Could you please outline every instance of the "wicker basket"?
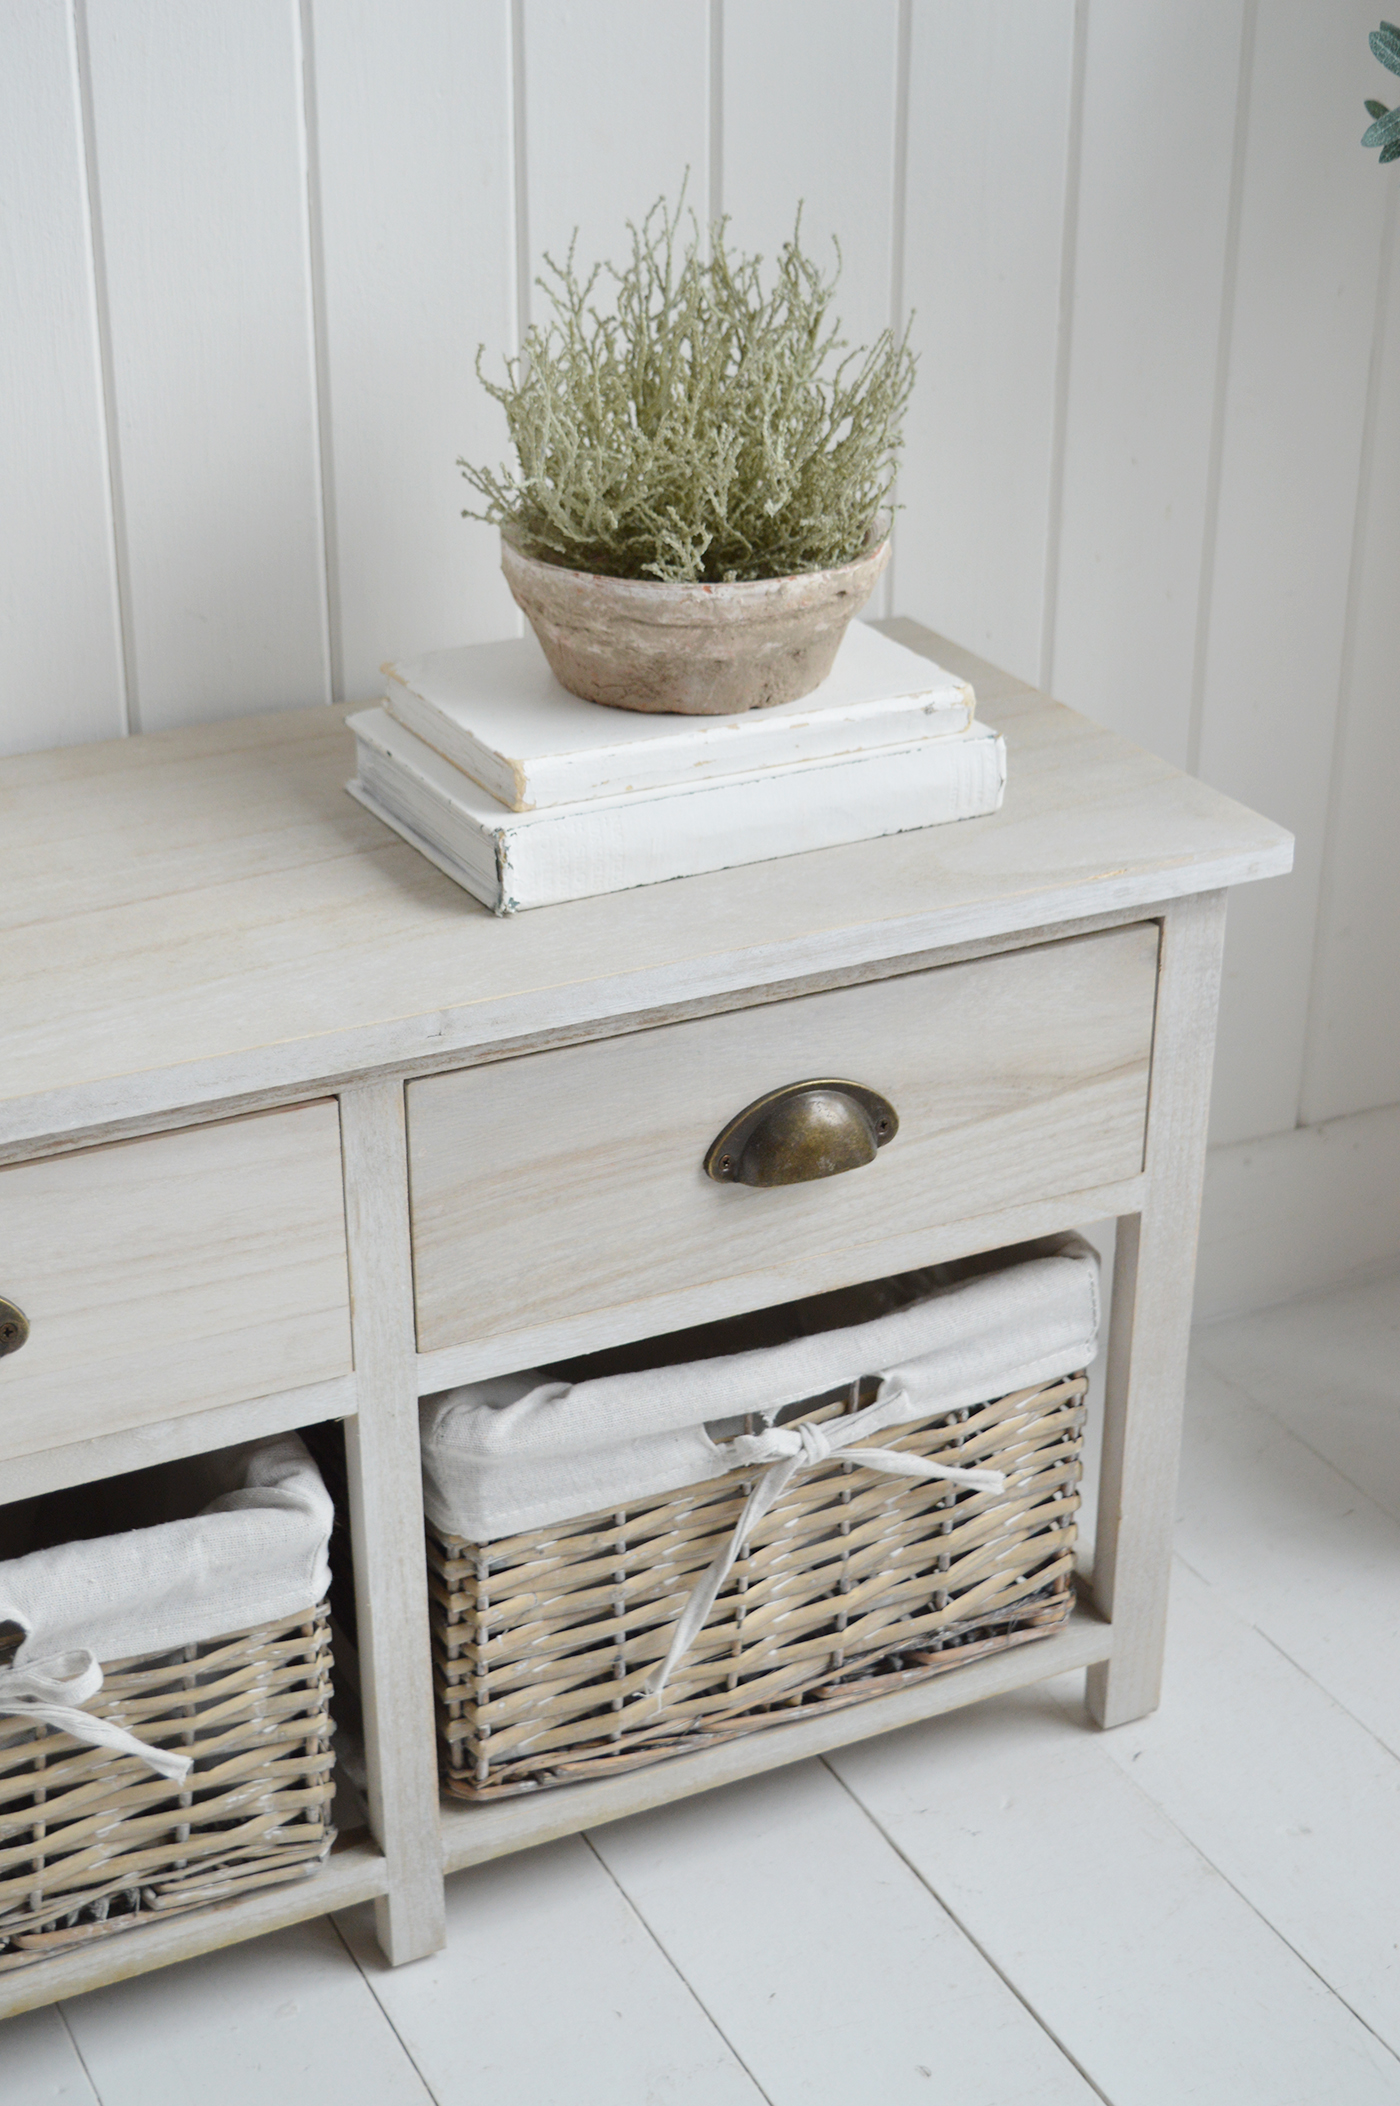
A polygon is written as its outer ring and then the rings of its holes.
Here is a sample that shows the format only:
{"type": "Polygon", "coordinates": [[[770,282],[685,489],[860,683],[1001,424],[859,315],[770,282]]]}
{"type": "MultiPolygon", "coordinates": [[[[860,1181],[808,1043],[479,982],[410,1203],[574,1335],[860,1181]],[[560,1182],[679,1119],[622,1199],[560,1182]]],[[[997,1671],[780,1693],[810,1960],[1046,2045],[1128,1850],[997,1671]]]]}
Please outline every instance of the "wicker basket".
{"type": "MultiPolygon", "coordinates": [[[[441,1764],[446,1789],[465,1799],[486,1799],[645,1765],[815,1710],[849,1704],[1054,1632],[1069,1616],[1086,1380],[1079,1374],[885,1431],[878,1442],[948,1463],[1004,1471],[1000,1494],[887,1475],[834,1458],[793,1481],[754,1530],[702,1630],[659,1699],[643,1691],[694,1585],[732,1531],[755,1475],[737,1471],[683,1491],[477,1546],[428,1526],[428,1550],[441,1764]]],[[[803,1414],[819,1424],[870,1400],[873,1384],[803,1414]]]]}
{"type": "Polygon", "coordinates": [[[147,1654],[105,1665],[103,1687],[87,1708],[154,1744],[187,1750],[195,1764],[183,1786],[159,1777],[136,1757],[84,1745],[61,1732],[0,1717],[0,1972],[168,1913],[202,1907],[313,1872],[333,1842],[329,1621],[323,1604],[292,1617],[162,1655],[147,1654]]]}

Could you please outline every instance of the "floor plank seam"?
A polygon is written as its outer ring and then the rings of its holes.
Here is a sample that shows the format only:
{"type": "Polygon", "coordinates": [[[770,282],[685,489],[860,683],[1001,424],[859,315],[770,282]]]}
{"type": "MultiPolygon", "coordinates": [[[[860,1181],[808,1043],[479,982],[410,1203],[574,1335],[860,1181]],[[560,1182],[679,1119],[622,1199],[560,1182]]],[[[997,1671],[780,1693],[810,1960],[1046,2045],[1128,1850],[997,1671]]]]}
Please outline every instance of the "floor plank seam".
{"type": "Polygon", "coordinates": [[[1278,1656],[1343,1717],[1360,1731],[1391,1761],[1400,1763],[1400,1752],[1387,1741],[1364,1719],[1360,1717],[1330,1688],[1318,1679],[1313,1672],[1233,1599],[1229,1591],[1210,1579],[1180,1549],[1173,1553],[1174,1561],[1223,1603],[1231,1615],[1269,1646],[1278,1656]]]}
{"type": "Polygon", "coordinates": [[[859,1798],[857,1794],[824,1756],[819,1760],[899,1860],[906,1866],[959,1932],[1014,1997],[1038,2028],[1049,2040],[1104,2106],[1116,2105],[1057,2032],[1046,2020],[1015,1981],[971,1930],[958,1913],[934,1887],[927,1877],[859,1798]]]}
{"type": "Polygon", "coordinates": [[[1400,1518],[1370,1490],[1356,1481],[1331,1457],[1306,1440],[1293,1426],[1279,1416],[1269,1403],[1244,1386],[1239,1376],[1229,1373],[1217,1365],[1203,1346],[1197,1346],[1196,1350],[1214,1379],[1222,1383],[1238,1400],[1263,1414],[1274,1428],[1284,1434],[1306,1453],[1310,1455],[1342,1483],[1348,1486],[1394,1525],[1400,1526],[1400,1518]]]}
{"type": "Polygon", "coordinates": [[[1400,1752],[1378,1734],[1376,1730],[1354,1712],[1285,1649],[1269,1632],[1251,1623],[1251,1628],[1291,1667],[1367,1737],[1390,1761],[1400,1763],[1400,1752]]]}
{"type": "MultiPolygon", "coordinates": [[[[1159,1813],[1194,1856],[1223,1882],[1251,1912],[1259,1923],[1305,1967],[1327,1995],[1350,2014],[1376,2042],[1388,2059],[1400,2070],[1400,2054],[1348,1999],[1293,1942],[1286,1932],[1276,1924],[1254,1900],[1208,1853],[1179,1822],[1163,1802],[1157,1798],[1126,1768],[1115,1763],[1120,1775],[1136,1794],[1159,1813]]],[[[1072,1717],[1075,1700],[1067,1697],[1062,1702],[1067,1718],[1072,1717]]],[[[1338,1705],[1348,1719],[1353,1716],[1338,1705]]],[[[1287,1661],[1290,1657],[1275,1647],[1287,1661]]],[[[1268,1633],[1259,1632],[1266,1640],[1268,1633]]]]}
{"type": "Polygon", "coordinates": [[[618,1893],[627,1909],[641,1926],[673,1972],[687,1994],[706,2019],[767,2106],[777,2106],[775,2102],[678,1964],[643,1912],[633,1900],[594,1845],[591,1833],[584,1831],[581,1838],[618,1893]]]}
{"type": "Polygon", "coordinates": [[[333,1914],[328,1918],[332,1928],[353,1967],[373,1999],[389,2030],[434,2106],[444,2106],[444,2102],[431,2084],[378,1992],[373,1981],[366,1972],[346,1937],[337,1916],[333,1914]]]}
{"type": "Polygon", "coordinates": [[[1349,2000],[1264,1912],[1242,1888],[1198,1847],[1164,1807],[1131,1779],[1127,1779],[1157,1809],[1194,1852],[1250,1910],[1259,1922],[1297,1958],[1330,1997],[1356,2020],[1400,2073],[1400,2055],[1349,2000]]]}
{"type": "Polygon", "coordinates": [[[68,2018],[66,2002],[60,2002],[57,2006],[57,2014],[73,2050],[76,2059],[88,2084],[92,2099],[99,2106],[105,2106],[68,2018]]]}

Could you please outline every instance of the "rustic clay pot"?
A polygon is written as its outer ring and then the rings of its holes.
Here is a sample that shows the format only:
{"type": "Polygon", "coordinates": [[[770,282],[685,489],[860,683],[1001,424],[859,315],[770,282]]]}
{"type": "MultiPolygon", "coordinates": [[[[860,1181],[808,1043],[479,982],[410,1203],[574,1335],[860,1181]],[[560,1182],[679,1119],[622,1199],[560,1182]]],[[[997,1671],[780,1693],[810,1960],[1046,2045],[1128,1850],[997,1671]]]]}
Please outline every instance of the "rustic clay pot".
{"type": "Polygon", "coordinates": [[[773,579],[723,585],[619,579],[570,570],[528,555],[502,537],[502,567],[511,591],[533,627],[552,670],[564,688],[591,701],[641,712],[725,715],[795,700],[811,692],[828,675],[845,628],[866,603],[891,553],[888,539],[845,566],[773,579]]]}

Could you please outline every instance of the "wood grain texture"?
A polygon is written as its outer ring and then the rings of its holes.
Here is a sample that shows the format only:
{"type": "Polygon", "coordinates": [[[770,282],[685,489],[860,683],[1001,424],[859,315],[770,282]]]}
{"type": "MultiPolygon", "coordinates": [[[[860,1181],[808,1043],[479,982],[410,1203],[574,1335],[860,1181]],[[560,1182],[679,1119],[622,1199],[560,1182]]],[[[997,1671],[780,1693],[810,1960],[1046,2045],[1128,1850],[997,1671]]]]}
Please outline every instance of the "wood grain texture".
{"type": "Polygon", "coordinates": [[[1160,1691],[1176,1483],[1225,914],[1224,894],[1208,894],[1174,906],[1164,918],[1147,1146],[1147,1197],[1143,1210],[1118,1223],[1111,1322],[1105,1372],[1104,1430],[1093,1569],[1093,1597],[1116,1631],[1113,1658],[1091,1671],[1089,1705],[1100,1725],[1117,1725],[1155,1708],[1160,1691]]]}
{"type": "Polygon", "coordinates": [[[330,1418],[350,1417],[355,1409],[355,1379],[352,1373],[326,1381],[65,1444],[4,1459],[5,1500],[19,1500],[71,1485],[86,1484],[160,1463],[306,1427],[330,1418]]]}
{"type": "MultiPolygon", "coordinates": [[[[1235,795],[1260,801],[1298,834],[1301,855],[1293,884],[1236,905],[1227,957],[1212,1138],[1231,1142],[1291,1128],[1298,1119],[1332,747],[1341,681],[1386,187],[1363,153],[1337,153],[1331,141],[1350,136],[1363,96],[1375,94],[1376,68],[1365,41],[1374,25],[1363,0],[1341,0],[1321,12],[1283,0],[1262,0],[1256,35],[1229,366],[1198,767],[1208,780],[1235,795]]],[[[1348,1028],[1365,1028],[1365,1009],[1348,1028]]]]}
{"type": "Polygon", "coordinates": [[[145,730],[329,699],[324,556],[314,380],[300,43],[295,0],[246,0],[233,12],[215,0],[89,0],[87,18],[128,564],[136,720],[145,730]]]}
{"type": "Polygon", "coordinates": [[[23,1455],[338,1377],[350,1369],[350,1345],[338,1121],[334,1103],[325,1102],[0,1169],[0,1278],[32,1323],[28,1344],[0,1365],[0,1453],[23,1455]]]}
{"type": "Polygon", "coordinates": [[[23,0],[5,11],[5,65],[0,71],[0,193],[6,232],[0,248],[0,387],[7,410],[0,427],[0,479],[7,494],[0,530],[0,754],[118,735],[123,729],[125,701],[99,343],[77,61],[71,10],[42,0],[23,0]]]}
{"type": "Polygon", "coordinates": [[[418,1355],[419,1395],[435,1393],[457,1384],[610,1347],[627,1341],[851,1282],[852,1278],[896,1273],[1067,1232],[1089,1219],[1115,1219],[1142,1206],[1146,1180],[1138,1177],[936,1225],[902,1230],[892,1223],[876,1248],[860,1250],[858,1266],[843,1248],[786,1262],[781,1250],[770,1251],[764,1272],[699,1288],[683,1284],[663,1294],[557,1319],[549,1315],[526,1331],[514,1331],[418,1355]]]}
{"type": "Polygon", "coordinates": [[[687,1289],[697,1315],[782,1300],[794,1283],[879,1275],[890,1237],[1133,1175],[1140,1171],[1157,961],[1157,925],[1150,924],[589,1045],[410,1082],[407,1092],[418,1342],[421,1353],[619,1306],[647,1329],[645,1304],[687,1289]],[[872,1164],[839,1178],[766,1190],[714,1183],[701,1169],[706,1150],[728,1119],[770,1090],[814,1076],[848,1077],[878,1091],[896,1107],[900,1130],[872,1164]]]}
{"type": "MultiPolygon", "coordinates": [[[[662,1008],[1157,901],[1286,869],[1291,850],[1283,831],[1066,710],[1001,683],[997,722],[1007,737],[1010,772],[1004,809],[990,818],[567,905],[503,926],[344,796],[353,748],[335,713],[313,711],[167,735],[156,743],[23,757],[10,765],[0,797],[0,898],[13,902],[7,945],[7,1041],[0,1067],[0,1145],[280,1087],[284,1089],[662,1008]]],[[[949,646],[912,628],[935,657],[949,646]]]]}
{"type": "Polygon", "coordinates": [[[1202,559],[1210,513],[1213,422],[1223,298],[1244,0],[1190,0],[1169,8],[1089,8],[1088,26],[1053,659],[1045,679],[1072,704],[1178,764],[1188,766],[1202,559]]]}
{"type": "Polygon", "coordinates": [[[984,1658],[956,1672],[850,1709],[780,1727],[637,1772],[492,1805],[442,1807],[443,1863],[450,1872],[796,1762],[1106,1660],[1112,1649],[1112,1632],[1091,1610],[1080,1609],[1064,1632],[1037,1643],[984,1658]]]}
{"type": "Polygon", "coordinates": [[[1073,0],[914,0],[910,59],[904,289],[922,362],[901,465],[892,604],[1028,678],[1038,677],[1051,511],[1074,19],[1073,0]]]}
{"type": "Polygon", "coordinates": [[[370,1826],[386,1857],[389,1882],[376,1911],[379,1942],[396,1965],[438,1950],[445,1941],[418,1437],[418,1408],[412,1356],[412,1303],[402,1085],[390,1080],[347,1089],[341,1099],[358,1407],[345,1432],[357,1623],[359,1688],[363,1710],[370,1826]]]}
{"type": "Polygon", "coordinates": [[[499,569],[492,530],[459,517],[471,496],[455,464],[458,456],[495,463],[508,452],[504,418],[474,377],[473,360],[481,342],[492,374],[516,335],[509,0],[465,8],[449,0],[398,8],[373,0],[317,0],[311,11],[322,311],[321,415],[329,449],[332,609],[341,699],[364,702],[382,696],[384,661],[514,633],[520,621],[499,569]]]}

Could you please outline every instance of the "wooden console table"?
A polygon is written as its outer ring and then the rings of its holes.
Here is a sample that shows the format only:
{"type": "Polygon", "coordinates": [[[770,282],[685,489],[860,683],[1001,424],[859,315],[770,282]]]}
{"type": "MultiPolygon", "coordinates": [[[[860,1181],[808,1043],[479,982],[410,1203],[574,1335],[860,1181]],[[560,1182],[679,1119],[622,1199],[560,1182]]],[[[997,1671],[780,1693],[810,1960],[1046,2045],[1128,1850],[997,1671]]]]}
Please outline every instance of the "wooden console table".
{"type": "Polygon", "coordinates": [[[0,1363],[0,1498],[8,1500],[333,1417],[346,1425],[371,1820],[312,1879],[110,1937],[0,1978],[3,2014],[373,1896],[388,1956],[410,1961],[443,1942],[443,1873],[1082,1665],[1102,1724],[1135,1719],[1156,1704],[1226,887],[1288,870],[1292,843],[1279,828],[910,623],[889,629],[968,678],[1010,747],[1010,790],[998,816],[496,920],[344,796],[353,756],[338,712],[316,708],[9,761],[0,798],[0,904],[6,930],[0,1092],[0,1289],[30,1316],[28,1345],[0,1363]],[[882,1698],[635,1773],[481,1807],[438,1804],[417,1447],[417,1398],[448,1385],[1111,1216],[1119,1222],[1093,1584],[1065,1632],[882,1698]],[[859,1175],[761,1192],[707,1182],[700,1162],[724,1119],[770,1088],[818,1074],[852,1075],[892,1098],[899,1140],[859,1175]]]}

